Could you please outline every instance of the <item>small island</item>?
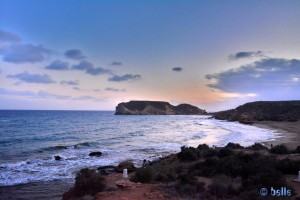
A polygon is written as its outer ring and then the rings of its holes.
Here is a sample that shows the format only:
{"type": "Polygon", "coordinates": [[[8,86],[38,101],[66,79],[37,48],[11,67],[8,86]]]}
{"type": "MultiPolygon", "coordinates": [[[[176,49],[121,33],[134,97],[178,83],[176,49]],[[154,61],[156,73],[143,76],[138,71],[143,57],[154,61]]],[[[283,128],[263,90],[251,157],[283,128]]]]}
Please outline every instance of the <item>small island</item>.
{"type": "Polygon", "coordinates": [[[170,104],[170,103],[162,101],[131,101],[127,102],[119,103],[116,109],[115,115],[202,115],[207,114],[207,112],[195,106],[188,104],[180,104],[176,106],[170,104]]]}

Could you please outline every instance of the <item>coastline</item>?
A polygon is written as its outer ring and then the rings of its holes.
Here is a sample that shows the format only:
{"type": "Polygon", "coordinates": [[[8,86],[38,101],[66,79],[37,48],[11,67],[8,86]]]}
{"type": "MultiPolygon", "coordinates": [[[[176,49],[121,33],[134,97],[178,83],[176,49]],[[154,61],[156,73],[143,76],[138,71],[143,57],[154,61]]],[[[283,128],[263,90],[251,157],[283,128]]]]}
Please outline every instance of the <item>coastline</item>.
{"type": "Polygon", "coordinates": [[[294,149],[298,146],[300,145],[300,121],[294,122],[287,122],[267,121],[254,121],[256,122],[252,125],[261,128],[274,130],[275,132],[280,134],[278,135],[281,137],[276,138],[272,141],[261,142],[264,144],[269,148],[270,148],[272,143],[273,146],[282,144],[286,145],[289,149],[294,149]]]}

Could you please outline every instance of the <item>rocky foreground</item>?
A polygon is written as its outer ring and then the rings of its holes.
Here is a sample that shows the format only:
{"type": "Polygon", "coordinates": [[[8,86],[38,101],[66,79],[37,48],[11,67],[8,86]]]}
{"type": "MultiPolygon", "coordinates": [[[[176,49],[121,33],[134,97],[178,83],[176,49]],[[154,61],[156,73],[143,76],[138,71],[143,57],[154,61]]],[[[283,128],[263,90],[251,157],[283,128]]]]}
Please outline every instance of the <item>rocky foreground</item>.
{"type": "Polygon", "coordinates": [[[206,114],[208,113],[204,110],[198,108],[198,107],[188,104],[181,104],[177,106],[171,105],[170,103],[161,101],[129,101],[131,102],[127,102],[119,103],[117,107],[116,106],[116,110],[115,114],[118,115],[199,115],[206,114]]]}
{"type": "Polygon", "coordinates": [[[249,147],[243,147],[238,144],[230,143],[225,147],[221,148],[211,148],[204,144],[200,145],[196,148],[190,147],[182,147],[180,152],[160,159],[154,162],[145,161],[142,167],[137,168],[129,161],[123,162],[116,166],[99,167],[97,170],[93,169],[83,169],[77,174],[74,187],[63,195],[63,200],[89,199],[104,200],[111,200],[120,199],[127,200],[131,199],[135,200],[150,199],[161,200],[165,199],[172,200],[190,200],[194,199],[213,200],[217,199],[236,200],[279,199],[290,199],[299,200],[300,188],[300,183],[296,182],[298,171],[300,168],[300,145],[295,149],[290,150],[283,145],[275,146],[269,149],[260,144],[255,144],[249,147]],[[262,197],[260,193],[261,188],[266,188],[269,192],[273,189],[281,193],[272,197],[272,192],[262,197]],[[127,179],[122,178],[122,169],[125,168],[130,172],[127,179]],[[284,187],[284,193],[282,193],[284,187]]]}
{"type": "Polygon", "coordinates": [[[300,120],[300,101],[259,101],[257,102],[247,103],[238,107],[234,109],[213,113],[213,115],[216,119],[223,120],[234,121],[238,121],[245,124],[251,124],[257,121],[279,121],[294,122],[300,120]]]}

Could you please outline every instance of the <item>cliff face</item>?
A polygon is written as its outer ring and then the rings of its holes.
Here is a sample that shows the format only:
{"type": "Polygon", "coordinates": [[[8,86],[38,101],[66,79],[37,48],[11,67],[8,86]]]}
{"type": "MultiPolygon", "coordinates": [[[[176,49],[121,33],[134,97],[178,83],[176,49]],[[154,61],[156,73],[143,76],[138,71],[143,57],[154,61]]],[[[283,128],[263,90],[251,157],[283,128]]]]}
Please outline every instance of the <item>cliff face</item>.
{"type": "Polygon", "coordinates": [[[217,119],[233,121],[239,121],[242,123],[250,124],[254,121],[297,121],[300,117],[300,101],[261,101],[255,102],[247,103],[238,107],[235,109],[224,111],[214,113],[214,117],[217,119]]]}
{"type": "Polygon", "coordinates": [[[119,103],[117,107],[116,106],[116,110],[115,114],[118,115],[197,115],[206,114],[206,111],[194,106],[187,104],[181,104],[177,106],[174,106],[167,102],[157,101],[132,101],[124,103],[119,103]]]}

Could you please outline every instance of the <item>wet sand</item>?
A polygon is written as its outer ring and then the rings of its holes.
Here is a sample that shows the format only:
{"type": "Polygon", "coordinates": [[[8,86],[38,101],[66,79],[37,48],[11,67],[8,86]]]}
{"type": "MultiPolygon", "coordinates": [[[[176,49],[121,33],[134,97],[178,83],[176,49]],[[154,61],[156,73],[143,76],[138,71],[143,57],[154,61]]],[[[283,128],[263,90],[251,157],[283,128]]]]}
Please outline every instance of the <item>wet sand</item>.
{"type": "Polygon", "coordinates": [[[275,130],[278,134],[279,132],[281,137],[275,139],[274,141],[264,142],[265,145],[270,148],[272,143],[273,146],[277,145],[282,144],[286,145],[289,149],[294,149],[298,146],[300,146],[300,121],[294,122],[284,122],[264,121],[259,121],[261,122],[256,122],[252,125],[262,128],[264,128],[274,130],[275,130]]]}

